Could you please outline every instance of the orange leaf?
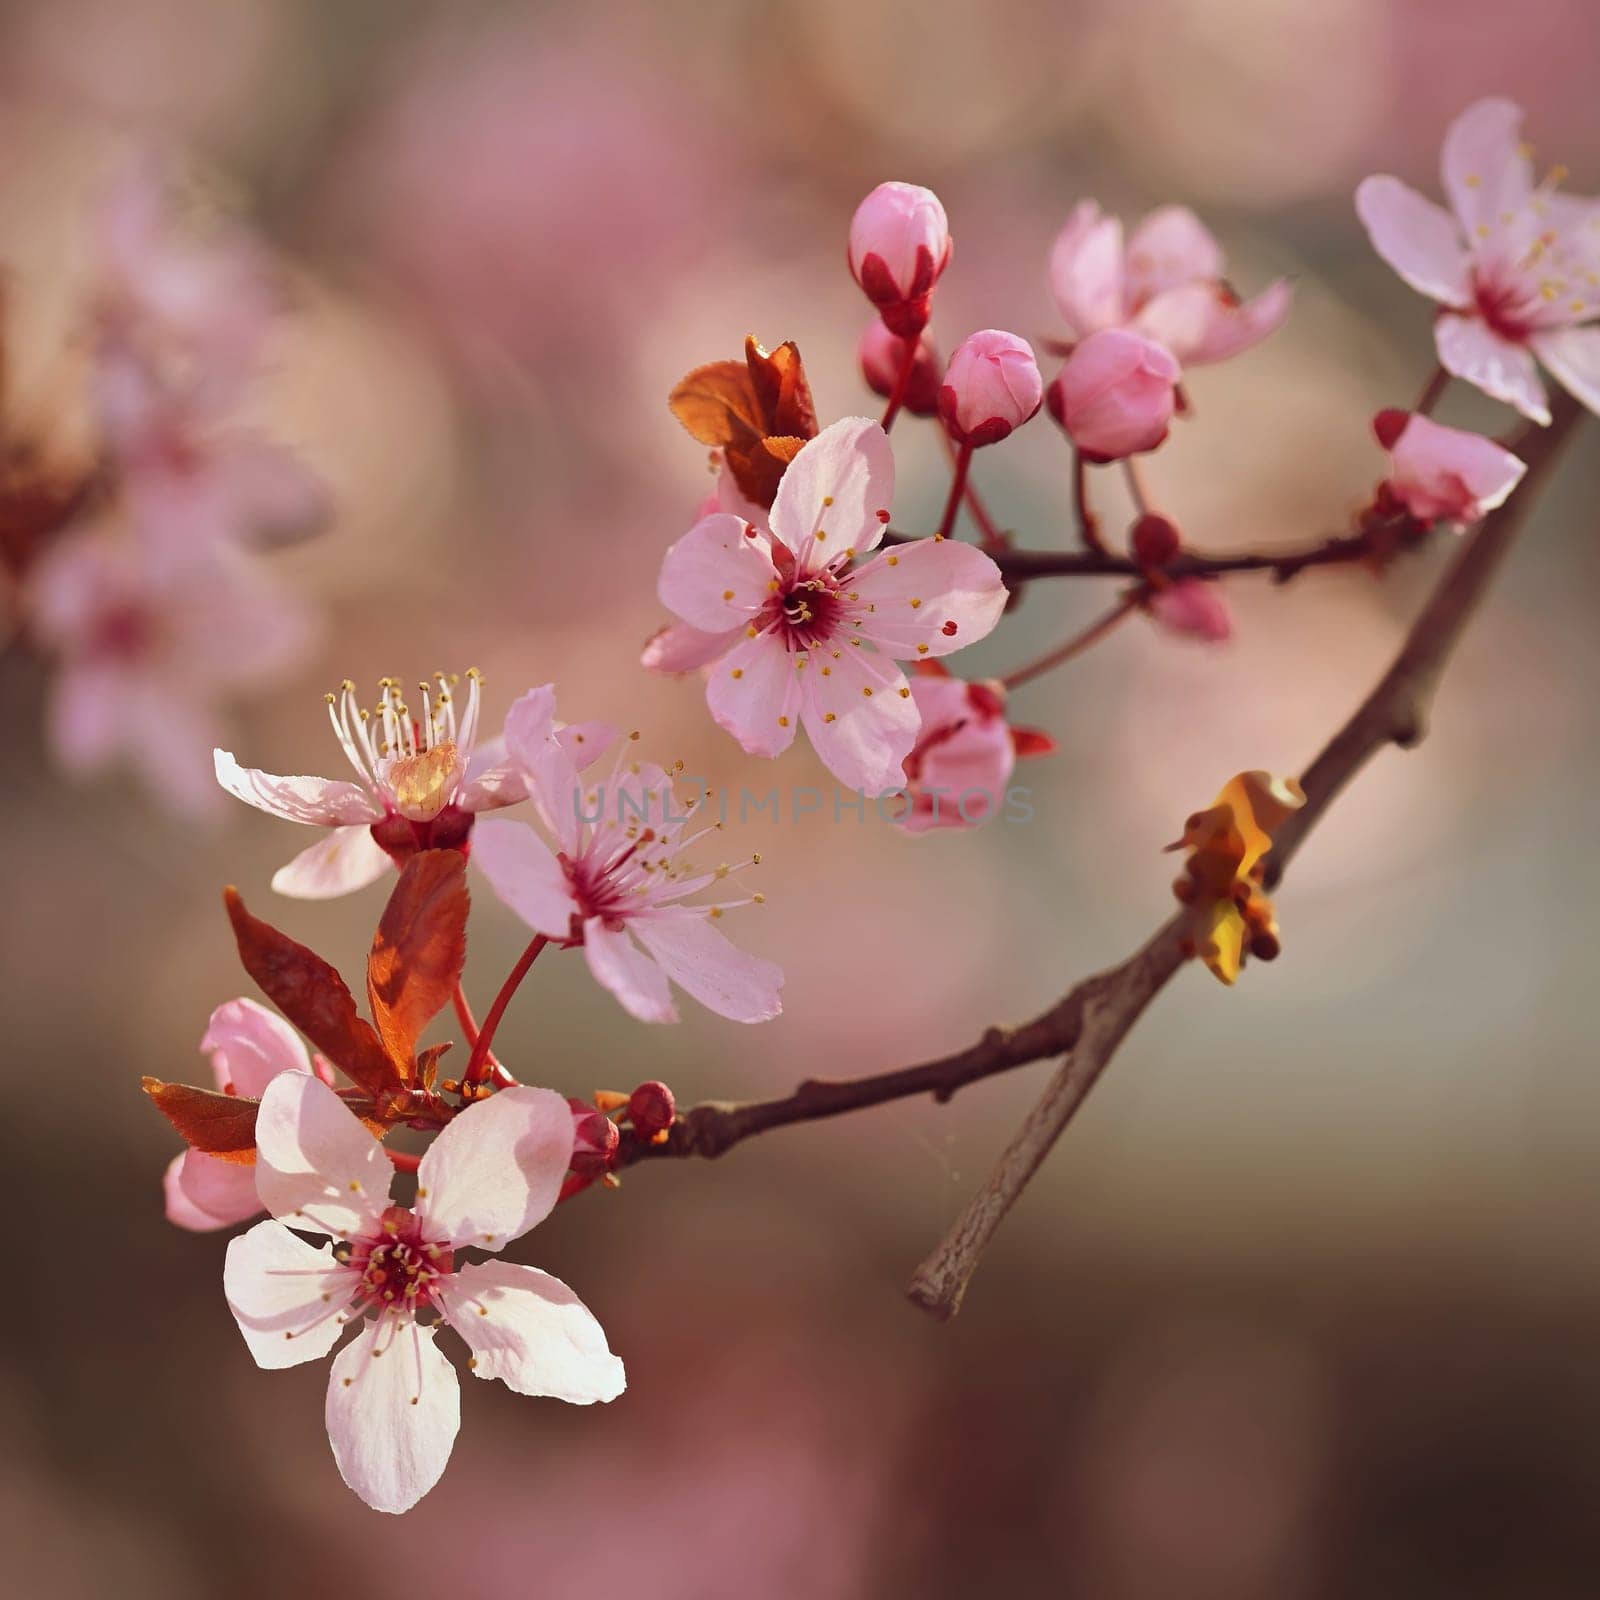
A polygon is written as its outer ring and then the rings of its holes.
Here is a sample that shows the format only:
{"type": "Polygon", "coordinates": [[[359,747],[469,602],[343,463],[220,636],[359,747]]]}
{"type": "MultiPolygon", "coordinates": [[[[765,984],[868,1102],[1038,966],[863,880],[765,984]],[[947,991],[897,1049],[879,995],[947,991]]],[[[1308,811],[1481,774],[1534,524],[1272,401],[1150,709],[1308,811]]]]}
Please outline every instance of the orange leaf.
{"type": "Polygon", "coordinates": [[[740,443],[747,448],[756,443],[765,432],[747,368],[735,360],[713,362],[690,371],[671,391],[668,404],[675,417],[696,440],[711,447],[740,443]]]}
{"type": "Polygon", "coordinates": [[[391,1061],[376,1031],[358,1014],[353,997],[336,970],[316,954],[248,912],[236,890],[230,887],[223,894],[244,968],[276,1006],[313,1044],[376,1102],[383,1105],[388,1092],[405,1084],[400,1068],[391,1061]]]}
{"type": "Polygon", "coordinates": [[[248,1165],[255,1162],[255,1122],[259,1101],[191,1086],[166,1083],[146,1075],[141,1087],[192,1148],[232,1163],[248,1165]]]}
{"type": "Polygon", "coordinates": [[[437,849],[420,852],[407,861],[382,915],[368,961],[368,997],[373,1020],[387,1052],[408,1082],[413,1078],[416,1041],[426,1024],[445,1006],[463,970],[469,898],[465,882],[466,858],[457,850],[437,849]]]}
{"type": "Polygon", "coordinates": [[[758,406],[757,417],[764,435],[793,435],[803,442],[815,436],[818,430],[813,400],[798,349],[793,341],[787,341],[769,355],[753,336],[747,336],[745,350],[751,384],[758,406]]]}

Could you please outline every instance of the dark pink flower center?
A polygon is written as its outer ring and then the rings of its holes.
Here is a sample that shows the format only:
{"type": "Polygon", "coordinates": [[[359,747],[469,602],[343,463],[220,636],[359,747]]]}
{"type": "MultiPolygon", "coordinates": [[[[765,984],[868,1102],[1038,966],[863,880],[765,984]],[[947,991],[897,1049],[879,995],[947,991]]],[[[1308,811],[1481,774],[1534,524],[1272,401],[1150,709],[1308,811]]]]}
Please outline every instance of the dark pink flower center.
{"type": "Polygon", "coordinates": [[[778,627],[791,650],[804,650],[829,642],[841,628],[845,613],[845,602],[840,593],[838,577],[825,570],[802,579],[794,579],[768,602],[758,622],[761,628],[778,627]]]}
{"type": "Polygon", "coordinates": [[[429,821],[414,821],[393,812],[370,827],[371,836],[399,867],[413,855],[427,849],[456,849],[468,854],[474,815],[451,803],[429,821]]]}
{"type": "Polygon", "coordinates": [[[356,1293],[357,1309],[396,1310],[415,1314],[436,1304],[433,1291],[439,1280],[453,1271],[453,1252],[446,1247],[423,1240],[418,1216],[406,1207],[387,1207],[376,1232],[353,1240],[348,1265],[361,1279],[356,1293]]]}

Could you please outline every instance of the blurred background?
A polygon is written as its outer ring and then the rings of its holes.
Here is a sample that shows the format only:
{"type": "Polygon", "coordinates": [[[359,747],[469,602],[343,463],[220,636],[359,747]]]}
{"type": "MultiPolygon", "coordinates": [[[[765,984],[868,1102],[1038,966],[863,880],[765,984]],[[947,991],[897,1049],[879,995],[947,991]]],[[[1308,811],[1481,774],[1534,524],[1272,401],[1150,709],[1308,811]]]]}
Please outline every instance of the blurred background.
{"type": "MultiPolygon", "coordinates": [[[[569,1280],[601,1319],[631,1378],[622,1401],[583,1410],[467,1384],[462,1433],[444,1483],[398,1526],[342,1487],[322,1432],[323,1365],[257,1372],[221,1299],[222,1236],[183,1235],[163,1221],[159,1178],[177,1140],[138,1094],[139,1074],[206,1082],[196,1045],[213,1005],[252,988],[236,966],[217,897],[223,883],[356,976],[383,891],[322,905],[273,899],[267,879],[307,837],[241,806],[181,822],[130,783],[64,781],[39,732],[47,672],[17,650],[4,659],[6,1164],[22,1205],[0,1353],[0,1523],[17,1595],[390,1595],[632,1594],[689,1600],[1065,1594],[1117,1599],[1592,1597],[1600,1564],[1600,1085],[1593,1070],[1598,490],[1592,431],[1583,435],[1447,681],[1424,750],[1381,757],[1319,829],[1278,899],[1286,954],[1227,991],[1196,969],[1165,993],[1003,1230],[955,1324],[931,1326],[901,1292],[1044,1083],[1044,1063],[961,1093],[771,1135],[711,1164],[654,1165],[572,1203],[512,1253],[569,1280]]],[[[868,309],[843,265],[851,209],[882,178],[934,186],[958,241],[931,331],[946,352],[974,326],[1057,333],[1043,261],[1072,204],[1192,203],[1221,234],[1242,291],[1292,273],[1297,310],[1271,342],[1193,380],[1196,414],[1147,467],[1157,499],[1214,551],[1337,532],[1383,472],[1367,419],[1414,397],[1432,364],[1428,311],[1371,253],[1349,201],[1361,175],[1390,169],[1431,191],[1448,118],[1487,92],[1521,99],[1542,157],[1600,189],[1600,10],[1579,0],[1142,0],[899,6],[853,0],[565,6],[385,0],[15,0],[0,11],[0,244],[12,365],[62,338],[87,261],[84,220],[119,159],[149,141],[179,152],[283,254],[295,290],[268,397],[274,425],[330,483],[339,511],[329,536],[272,561],[324,617],[318,643],[229,729],[243,759],[281,772],[337,772],[320,695],[339,680],[482,666],[494,718],[527,686],[555,678],[565,713],[641,728],[647,749],[729,786],[822,781],[803,742],[775,770],[713,728],[698,685],[640,671],[660,557],[706,491],[705,458],[663,403],[681,372],[759,338],[800,341],[823,419],[878,408],[853,365],[868,309]]],[[[690,1008],[675,1028],[635,1025],[565,957],[536,966],[497,1042],[518,1074],[578,1096],[659,1075],[686,1101],[781,1092],[806,1073],[854,1075],[950,1050],[1127,953],[1171,906],[1162,843],[1239,768],[1300,769],[1371,684],[1447,550],[1392,571],[1231,583],[1235,640],[1191,645],[1138,622],[1015,701],[1062,749],[1029,769],[1035,822],[910,839],[873,823],[751,824],[769,904],[739,916],[735,937],[786,966],[785,1016],[756,1033],[690,1008]]],[[[1066,452],[1045,418],[979,458],[976,478],[1001,522],[1032,547],[1068,541],[1066,452]]],[[[1001,673],[1101,611],[1101,585],[1046,582],[960,669],[1001,673]]],[[[898,525],[930,527],[948,482],[937,436],[910,417],[897,427],[898,525]]],[[[517,923],[480,889],[466,987],[481,1011],[523,943],[517,923]]],[[[1511,413],[1452,392],[1444,420],[1504,429],[1511,413]]]]}

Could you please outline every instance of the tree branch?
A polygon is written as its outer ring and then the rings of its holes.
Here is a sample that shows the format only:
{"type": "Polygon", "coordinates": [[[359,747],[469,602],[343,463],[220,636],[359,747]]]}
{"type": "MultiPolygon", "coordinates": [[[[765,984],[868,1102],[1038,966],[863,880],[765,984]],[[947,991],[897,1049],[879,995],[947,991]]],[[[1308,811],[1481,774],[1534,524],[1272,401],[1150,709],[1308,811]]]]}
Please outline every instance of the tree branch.
{"type": "MultiPolygon", "coordinates": [[[[751,1102],[704,1102],[682,1113],[662,1144],[652,1144],[624,1129],[615,1164],[619,1168],[657,1159],[716,1157],[755,1134],[927,1093],[942,1103],[967,1084],[1048,1057],[1068,1056],[980,1191],[916,1274],[909,1291],[913,1300],[940,1317],[954,1316],[986,1244],[1144,1010],[1184,963],[1182,914],[1169,918],[1139,951],[1111,969],[1082,981],[1042,1014],[1015,1027],[992,1027],[971,1047],[931,1062],[851,1080],[807,1080],[788,1096],[751,1102]]],[[[1389,671],[1302,778],[1308,802],[1282,825],[1267,869],[1273,884],[1346,782],[1388,743],[1407,749],[1422,738],[1427,714],[1447,661],[1533,508],[1539,489],[1582,412],[1562,396],[1549,428],[1529,427],[1513,443],[1530,468],[1510,502],[1485,520],[1465,545],[1422,610],[1389,671]]],[[[1285,563],[1320,564],[1350,557],[1328,555],[1318,562],[1304,556],[1234,557],[1226,570],[1276,570],[1285,563]]],[[[1137,569],[1112,557],[1094,570],[1137,569]]]]}

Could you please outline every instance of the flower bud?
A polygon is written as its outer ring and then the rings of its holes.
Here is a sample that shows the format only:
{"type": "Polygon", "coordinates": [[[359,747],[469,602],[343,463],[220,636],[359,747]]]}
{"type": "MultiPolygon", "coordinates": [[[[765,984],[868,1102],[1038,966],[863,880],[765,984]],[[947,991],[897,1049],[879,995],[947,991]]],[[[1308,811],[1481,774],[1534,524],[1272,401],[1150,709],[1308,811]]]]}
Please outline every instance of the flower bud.
{"type": "Polygon", "coordinates": [[[582,1177],[593,1179],[609,1170],[620,1139],[616,1125],[592,1104],[569,1096],[568,1103],[574,1119],[575,1142],[569,1165],[572,1171],[582,1177]]]}
{"type": "Polygon", "coordinates": [[[1153,595],[1149,603],[1150,612],[1157,622],[1171,631],[1211,642],[1223,642],[1232,635],[1231,613],[1222,593],[1220,584],[1193,578],[1186,578],[1166,586],[1153,595]]]}
{"type": "Polygon", "coordinates": [[[1086,459],[1100,464],[1156,448],[1165,439],[1175,405],[1175,393],[1182,371],[1166,347],[1124,329],[1106,329],[1092,334],[1075,348],[1049,389],[1049,410],[1086,459]]]}
{"type": "MultiPolygon", "coordinates": [[[[881,320],[876,320],[865,330],[858,347],[858,357],[864,378],[873,391],[886,398],[892,396],[904,356],[906,341],[891,332],[881,320]]],[[[926,336],[916,338],[911,372],[902,402],[903,409],[913,415],[929,417],[937,413],[941,373],[937,355],[926,336]]]]}
{"type": "Polygon", "coordinates": [[[985,330],[969,335],[952,354],[939,395],[939,412],[953,440],[972,448],[1001,441],[1036,413],[1042,401],[1042,379],[1030,346],[1018,336],[997,330],[985,330]]]}
{"type": "Polygon", "coordinates": [[[1422,524],[1435,521],[1474,522],[1505,501],[1527,470],[1522,460],[1493,441],[1475,433],[1443,426],[1420,414],[1384,410],[1374,420],[1374,433],[1392,456],[1392,472],[1384,487],[1390,497],[1422,524]]]}
{"type": "Polygon", "coordinates": [[[1145,568],[1162,568],[1173,560],[1180,550],[1181,542],[1178,530],[1170,520],[1156,513],[1147,513],[1140,516],[1134,524],[1131,535],[1132,550],[1137,561],[1145,568]]]}
{"type": "Polygon", "coordinates": [[[923,187],[897,182],[880,183],[858,206],[850,226],[848,256],[851,273],[876,307],[889,331],[903,337],[919,335],[928,320],[931,291],[950,258],[952,244],[946,212],[935,194],[923,187]]]}
{"type": "Polygon", "coordinates": [[[648,1081],[635,1088],[628,1100],[628,1117],[636,1133],[645,1138],[653,1138],[669,1129],[675,1121],[675,1100],[671,1090],[661,1081],[648,1081]]]}

